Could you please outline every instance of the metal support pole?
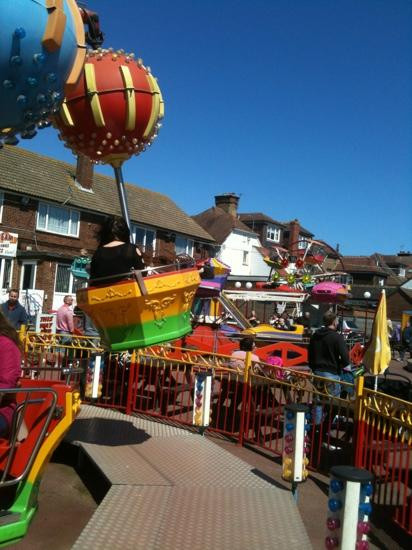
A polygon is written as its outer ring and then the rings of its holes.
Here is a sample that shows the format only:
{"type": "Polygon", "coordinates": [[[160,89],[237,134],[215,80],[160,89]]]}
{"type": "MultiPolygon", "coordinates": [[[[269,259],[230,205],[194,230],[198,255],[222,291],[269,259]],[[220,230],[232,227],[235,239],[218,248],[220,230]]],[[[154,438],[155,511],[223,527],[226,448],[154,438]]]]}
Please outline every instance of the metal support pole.
{"type": "Polygon", "coordinates": [[[113,166],[117,185],[120,205],[121,207],[122,215],[130,232],[130,241],[133,242],[132,238],[130,221],[128,209],[127,198],[123,178],[121,166],[113,166]]]}

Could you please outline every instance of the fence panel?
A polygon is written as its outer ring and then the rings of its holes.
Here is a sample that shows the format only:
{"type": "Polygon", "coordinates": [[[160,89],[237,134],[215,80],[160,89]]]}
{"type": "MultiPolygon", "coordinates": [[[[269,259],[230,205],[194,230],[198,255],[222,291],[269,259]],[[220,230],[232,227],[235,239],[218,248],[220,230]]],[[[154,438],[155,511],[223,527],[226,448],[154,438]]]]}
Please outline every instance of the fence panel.
{"type": "Polygon", "coordinates": [[[360,420],[362,427],[362,436],[358,442],[357,466],[366,468],[375,475],[374,509],[382,518],[390,516],[407,534],[412,534],[412,504],[411,500],[412,480],[412,403],[368,389],[364,389],[362,397],[360,420]]]}

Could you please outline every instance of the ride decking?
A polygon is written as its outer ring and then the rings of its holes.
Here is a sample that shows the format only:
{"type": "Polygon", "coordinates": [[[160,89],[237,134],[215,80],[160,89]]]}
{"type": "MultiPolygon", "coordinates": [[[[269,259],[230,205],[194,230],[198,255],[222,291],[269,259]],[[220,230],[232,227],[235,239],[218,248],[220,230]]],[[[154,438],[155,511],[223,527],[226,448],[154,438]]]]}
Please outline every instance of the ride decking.
{"type": "Polygon", "coordinates": [[[249,550],[253,548],[266,549],[312,548],[295,503],[290,493],[271,484],[249,465],[200,435],[175,427],[91,406],[83,406],[80,414],[67,437],[67,441],[79,445],[102,472],[111,484],[111,488],[74,545],[74,549],[120,549],[170,550],[201,547],[219,549],[249,550]]]}

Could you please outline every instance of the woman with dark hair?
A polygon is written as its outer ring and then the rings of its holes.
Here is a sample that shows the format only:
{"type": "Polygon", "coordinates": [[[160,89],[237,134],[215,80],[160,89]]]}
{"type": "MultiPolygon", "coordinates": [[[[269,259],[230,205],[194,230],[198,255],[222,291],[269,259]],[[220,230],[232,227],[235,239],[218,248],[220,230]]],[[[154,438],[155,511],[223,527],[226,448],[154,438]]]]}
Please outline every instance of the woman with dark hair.
{"type": "MultiPolygon", "coordinates": [[[[7,389],[16,387],[21,374],[21,355],[19,338],[17,332],[9,323],[3,314],[0,311],[0,394],[2,389],[7,389]]],[[[0,402],[0,437],[5,437],[9,432],[14,411],[16,407],[16,402],[14,394],[8,393],[3,395],[0,402]]]]}
{"type": "Polygon", "coordinates": [[[90,278],[94,279],[114,276],[129,273],[132,269],[141,270],[145,268],[143,259],[140,251],[135,245],[130,242],[130,232],[124,219],[118,216],[114,216],[106,220],[98,234],[99,246],[92,258],[90,270],[90,278]]]}

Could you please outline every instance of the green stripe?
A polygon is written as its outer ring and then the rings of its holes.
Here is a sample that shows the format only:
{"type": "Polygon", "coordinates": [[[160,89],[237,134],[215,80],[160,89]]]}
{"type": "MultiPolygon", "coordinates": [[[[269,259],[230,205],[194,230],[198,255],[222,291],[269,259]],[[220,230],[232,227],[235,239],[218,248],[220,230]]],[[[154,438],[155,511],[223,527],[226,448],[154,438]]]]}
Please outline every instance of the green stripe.
{"type": "Polygon", "coordinates": [[[40,482],[39,478],[35,483],[25,482],[21,488],[19,487],[17,492],[19,493],[13,505],[7,511],[18,516],[14,522],[12,523],[0,526],[0,547],[2,547],[18,541],[24,537],[33,518],[37,510],[37,501],[40,482]]]}
{"type": "Polygon", "coordinates": [[[143,324],[105,328],[102,332],[101,335],[112,351],[122,351],[144,347],[170,341],[181,337],[192,331],[192,327],[190,321],[190,312],[186,312],[175,316],[168,316],[163,320],[147,322],[143,324]]]}

